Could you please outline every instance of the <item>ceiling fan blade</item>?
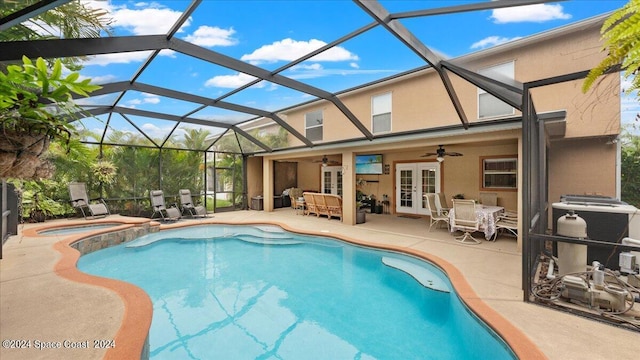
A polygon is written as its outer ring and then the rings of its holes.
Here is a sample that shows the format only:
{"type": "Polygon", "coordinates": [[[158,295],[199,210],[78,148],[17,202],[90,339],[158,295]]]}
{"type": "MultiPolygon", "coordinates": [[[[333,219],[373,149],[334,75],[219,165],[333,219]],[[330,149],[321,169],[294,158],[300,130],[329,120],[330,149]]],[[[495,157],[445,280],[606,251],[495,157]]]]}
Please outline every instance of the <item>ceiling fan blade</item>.
{"type": "Polygon", "coordinates": [[[427,153],[423,155],[420,156],[423,157],[435,156],[438,154],[436,153],[427,153]]]}
{"type": "Polygon", "coordinates": [[[444,155],[449,156],[463,156],[463,154],[462,153],[454,152],[445,152],[444,155]]]}

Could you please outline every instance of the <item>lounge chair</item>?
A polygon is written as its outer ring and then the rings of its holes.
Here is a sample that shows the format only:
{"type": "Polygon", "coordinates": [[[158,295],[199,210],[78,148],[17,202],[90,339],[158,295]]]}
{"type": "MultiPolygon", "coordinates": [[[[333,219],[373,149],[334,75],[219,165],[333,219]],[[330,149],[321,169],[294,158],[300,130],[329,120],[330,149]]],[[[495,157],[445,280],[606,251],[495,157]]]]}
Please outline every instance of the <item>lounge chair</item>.
{"type": "Polygon", "coordinates": [[[173,221],[181,219],[181,213],[179,209],[174,205],[173,207],[167,208],[165,204],[165,200],[164,195],[162,190],[151,190],[150,193],[150,197],[151,205],[153,209],[152,220],[158,213],[164,221],[173,221]]]}
{"type": "Polygon", "coordinates": [[[207,217],[207,211],[205,207],[200,205],[194,205],[192,199],[191,193],[189,189],[180,189],[179,191],[181,208],[183,215],[186,211],[191,217],[207,217]]]}
{"type": "Polygon", "coordinates": [[[72,182],[68,185],[70,197],[70,202],[74,209],[80,210],[80,211],[85,219],[91,219],[105,217],[110,215],[106,202],[101,198],[89,199],[87,193],[86,184],[81,182],[72,182]]]}
{"type": "Polygon", "coordinates": [[[328,194],[324,194],[325,201],[328,212],[328,218],[334,217],[338,217],[342,222],[342,198],[337,195],[328,194]]]}

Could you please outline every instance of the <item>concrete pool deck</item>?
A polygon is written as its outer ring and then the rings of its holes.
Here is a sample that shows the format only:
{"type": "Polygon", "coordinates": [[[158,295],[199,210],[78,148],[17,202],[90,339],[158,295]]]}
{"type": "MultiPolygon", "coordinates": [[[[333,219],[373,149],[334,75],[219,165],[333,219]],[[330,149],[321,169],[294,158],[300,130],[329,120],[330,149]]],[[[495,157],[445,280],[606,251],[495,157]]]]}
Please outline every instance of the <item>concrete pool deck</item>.
{"type": "MultiPolygon", "coordinates": [[[[456,243],[445,229],[428,232],[428,223],[423,219],[402,218],[392,215],[367,214],[367,223],[354,226],[345,225],[337,220],[298,215],[291,209],[279,209],[273,212],[245,211],[218,213],[208,220],[184,220],[180,223],[222,222],[226,223],[275,222],[292,229],[340,236],[369,243],[431,254],[453,265],[464,277],[477,298],[480,306],[487,306],[507,320],[514,330],[522,332],[550,359],[623,359],[636,357],[638,333],[522,301],[521,280],[521,255],[517,252],[515,239],[507,237],[473,246],[456,243]]],[[[145,301],[136,297],[135,290],[125,288],[120,290],[132,296],[125,300],[116,290],[70,280],[58,263],[63,256],[53,247],[71,236],[59,235],[39,236],[33,229],[55,225],[91,224],[97,221],[73,220],[56,220],[41,224],[21,224],[19,234],[10,238],[4,245],[3,258],[0,262],[0,340],[32,340],[31,348],[17,349],[0,347],[0,359],[100,359],[105,357],[111,340],[115,340],[127,311],[126,302],[145,301]],[[41,345],[57,346],[60,341],[62,349],[35,350],[35,340],[41,345]],[[93,349],[94,341],[105,340],[100,349],[93,349]],[[87,344],[90,349],[73,348],[87,344]]],[[[148,219],[128,218],[112,215],[105,220],[131,222],[138,225],[149,223],[148,219]]],[[[116,348],[124,350],[129,346],[125,341],[116,341],[116,348]]],[[[145,315],[127,313],[127,317],[138,315],[143,323],[145,315]]],[[[87,234],[74,235],[70,237],[86,237],[87,234]]]]}

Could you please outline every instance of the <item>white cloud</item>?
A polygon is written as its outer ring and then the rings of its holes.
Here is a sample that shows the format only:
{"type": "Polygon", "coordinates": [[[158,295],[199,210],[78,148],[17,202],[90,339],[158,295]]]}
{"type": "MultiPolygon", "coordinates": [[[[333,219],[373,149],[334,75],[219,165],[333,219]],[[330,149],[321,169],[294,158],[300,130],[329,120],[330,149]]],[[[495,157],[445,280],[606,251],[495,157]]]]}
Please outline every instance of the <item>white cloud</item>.
{"type": "Polygon", "coordinates": [[[139,99],[134,99],[127,101],[127,105],[129,105],[133,107],[136,105],[138,105],[142,103],[143,102],[139,99]]]}
{"type": "Polygon", "coordinates": [[[489,36],[479,41],[474,43],[471,45],[471,49],[481,49],[498,45],[514,40],[521,38],[519,37],[509,38],[497,36],[489,36]]]}
{"type": "Polygon", "coordinates": [[[237,40],[232,37],[235,32],[234,28],[224,29],[218,27],[204,26],[200,26],[194,33],[185,37],[184,40],[191,42],[197,45],[205,47],[222,46],[229,46],[237,44],[237,40]]]}
{"type": "MultiPolygon", "coordinates": [[[[105,84],[113,82],[117,79],[117,75],[108,74],[107,75],[95,76],[90,77],[91,79],[91,83],[94,84],[105,84]]],[[[83,80],[89,77],[81,76],[80,76],[80,79],[83,80]]]]}
{"type": "MultiPolygon", "coordinates": [[[[256,79],[255,77],[242,73],[238,73],[233,75],[225,75],[215,76],[209,79],[205,82],[205,86],[208,87],[236,88],[246,84],[256,79]]],[[[262,82],[255,85],[255,87],[262,87],[265,85],[262,82]]]]}
{"type": "Polygon", "coordinates": [[[160,98],[157,96],[153,94],[146,93],[142,93],[143,97],[142,101],[145,103],[152,104],[156,104],[160,103],[160,98]]]}
{"type": "Polygon", "coordinates": [[[141,62],[147,59],[151,52],[147,51],[140,52],[131,52],[115,53],[98,55],[91,57],[82,64],[87,66],[92,65],[96,65],[105,66],[110,64],[117,63],[123,64],[135,62],[141,62]]]}
{"type": "MultiPolygon", "coordinates": [[[[133,34],[138,35],[165,34],[170,30],[173,25],[182,14],[182,12],[173,10],[168,8],[161,7],[155,4],[150,4],[155,7],[136,9],[130,9],[125,6],[114,8],[110,15],[114,20],[112,26],[125,28],[133,34]]],[[[190,25],[190,19],[187,19],[180,29],[190,25]]]]}
{"type": "Polygon", "coordinates": [[[398,72],[395,70],[391,70],[375,69],[369,70],[353,69],[336,69],[314,68],[298,68],[294,70],[292,68],[289,75],[286,75],[290,78],[299,80],[302,79],[307,79],[316,78],[335,75],[346,76],[350,75],[371,74],[391,73],[398,72]]]}
{"type": "Polygon", "coordinates": [[[573,16],[564,12],[562,6],[558,4],[554,5],[544,4],[536,4],[531,5],[512,7],[508,8],[494,9],[491,17],[496,24],[520,22],[542,22],[561,19],[564,20],[569,19],[573,16]]]}
{"type": "Polygon", "coordinates": [[[357,63],[353,62],[348,65],[351,67],[357,69],[359,69],[359,65],[357,63]]]}
{"type": "Polygon", "coordinates": [[[312,64],[299,64],[294,66],[289,69],[291,71],[295,71],[314,70],[319,70],[324,69],[322,65],[318,63],[314,63],[312,64]]]}
{"type": "MultiPolygon", "coordinates": [[[[313,51],[326,45],[324,41],[313,39],[306,41],[298,41],[288,38],[261,47],[250,54],[246,54],[241,57],[241,60],[250,62],[254,64],[258,64],[266,62],[289,61],[295,60],[313,51]]],[[[312,61],[355,61],[359,60],[358,56],[341,47],[334,47],[317,55],[310,59],[312,61]]]]}

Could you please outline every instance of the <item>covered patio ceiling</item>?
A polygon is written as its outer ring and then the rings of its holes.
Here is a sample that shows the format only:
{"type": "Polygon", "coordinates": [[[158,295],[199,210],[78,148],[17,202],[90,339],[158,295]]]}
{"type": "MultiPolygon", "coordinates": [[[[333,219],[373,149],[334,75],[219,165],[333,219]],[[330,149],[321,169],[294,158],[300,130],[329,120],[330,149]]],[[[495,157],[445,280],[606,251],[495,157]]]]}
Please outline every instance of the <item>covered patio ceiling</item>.
{"type": "MultiPolygon", "coordinates": [[[[551,2],[547,0],[501,0],[471,3],[435,8],[428,8],[429,3],[413,3],[427,8],[393,13],[386,9],[382,2],[357,0],[340,6],[358,8],[361,14],[353,23],[360,23],[334,40],[312,50],[280,67],[274,68],[272,63],[259,64],[236,54],[230,55],[196,44],[197,40],[187,37],[179,37],[181,28],[194,16],[216,17],[198,12],[207,3],[200,0],[191,0],[186,6],[178,18],[164,34],[27,41],[0,42],[0,62],[17,62],[24,55],[30,57],[59,58],[128,53],[142,53],[145,57],[138,69],[125,80],[101,82],[102,89],[92,93],[90,98],[76,100],[84,109],[104,124],[100,144],[109,144],[108,133],[112,129],[136,132],[148,139],[152,146],[167,147],[167,139],[189,129],[207,129],[211,136],[198,150],[217,150],[216,146],[223,137],[232,135],[235,151],[248,155],[283,151],[284,147],[272,146],[249,131],[258,123],[276,126],[299,140],[305,148],[322,148],[323,144],[312,142],[290,124],[282,113],[295,106],[319,100],[325,100],[340,111],[347,120],[343,126],[355,126],[365,141],[378,138],[363,124],[370,120],[358,118],[340,99],[340,95],[349,91],[426,68],[433,68],[437,73],[460,122],[461,128],[468,129],[469,123],[450,78],[453,74],[481,88],[517,109],[522,111],[523,85],[515,81],[508,83],[478,74],[451,60],[426,45],[432,38],[421,38],[404,25],[405,21],[494,9],[551,2]],[[403,51],[418,59],[419,66],[408,69],[395,70],[392,75],[379,78],[344,89],[330,89],[284,73],[345,44],[355,41],[370,41],[375,39],[401,45],[403,51]],[[223,69],[243,76],[245,82],[214,97],[202,94],[196,89],[189,89],[178,87],[175,75],[187,76],[189,69],[177,69],[164,79],[151,71],[165,60],[164,52],[169,52],[181,62],[192,64],[193,60],[205,69],[223,69]],[[245,101],[234,101],[244,93],[255,93],[256,88],[277,87],[305,97],[309,100],[274,109],[273,105],[251,106],[245,101]],[[171,112],[131,106],[131,98],[134,94],[170,100],[177,104],[171,112]],[[169,129],[160,137],[155,137],[141,124],[150,119],[163,123],[169,129]]],[[[0,20],[1,31],[71,0],[40,0],[0,20]]],[[[95,119],[89,117],[82,120],[90,129],[95,119]]],[[[437,33],[448,29],[437,29],[432,35],[437,38],[437,33]]],[[[324,14],[326,21],[331,21],[330,15],[324,14]]],[[[268,13],[262,17],[268,23],[268,13]]],[[[311,4],[303,1],[299,6],[311,4]]],[[[84,142],[93,142],[85,137],[84,142]]]]}

